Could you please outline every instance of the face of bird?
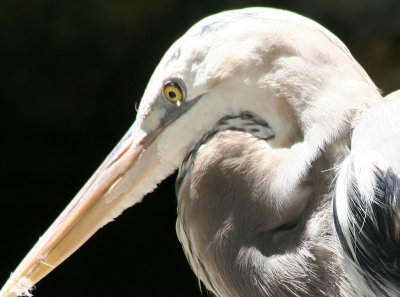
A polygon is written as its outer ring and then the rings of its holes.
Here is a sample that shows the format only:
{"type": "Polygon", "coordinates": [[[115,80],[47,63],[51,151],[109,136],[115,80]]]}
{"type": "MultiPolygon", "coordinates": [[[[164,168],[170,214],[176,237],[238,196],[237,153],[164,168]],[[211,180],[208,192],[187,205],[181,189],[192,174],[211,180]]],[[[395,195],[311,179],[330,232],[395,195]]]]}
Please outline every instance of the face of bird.
{"type": "Polygon", "coordinates": [[[67,258],[100,228],[116,217],[125,209],[138,202],[160,182],[178,168],[191,147],[224,116],[241,114],[245,112],[254,114],[268,122],[275,136],[267,142],[271,148],[293,148],[296,152],[283,168],[293,167],[290,173],[276,172],[275,189],[271,187],[270,191],[280,192],[271,196],[284,200],[283,183],[288,193],[293,191],[294,181],[302,178],[317,155],[319,149],[341,129],[339,122],[343,120],[343,114],[359,101],[344,106],[341,100],[352,92],[360,91],[362,96],[372,98],[379,95],[374,88],[360,87],[366,85],[373,85],[339,40],[326,30],[309,20],[292,13],[271,9],[248,9],[240,11],[227,12],[204,19],[194,26],[169,49],[152,76],[144,94],[138,112],[137,119],[121,141],[70,204],[52,225],[19,266],[1,292],[0,296],[12,295],[25,291],[67,258]],[[337,101],[331,103],[329,94],[333,93],[335,83],[349,75],[349,88],[339,88],[335,94],[337,101]],[[318,107],[320,119],[316,120],[315,110],[311,107],[316,105],[316,95],[328,99],[318,107]],[[337,114],[330,114],[334,104],[337,114]],[[301,155],[301,162],[291,162],[301,155]],[[328,124],[314,127],[316,122],[328,124]],[[339,68],[338,61],[344,62],[339,68]],[[327,70],[331,71],[327,80],[327,70]],[[305,143],[302,147],[295,145],[305,143]]]}

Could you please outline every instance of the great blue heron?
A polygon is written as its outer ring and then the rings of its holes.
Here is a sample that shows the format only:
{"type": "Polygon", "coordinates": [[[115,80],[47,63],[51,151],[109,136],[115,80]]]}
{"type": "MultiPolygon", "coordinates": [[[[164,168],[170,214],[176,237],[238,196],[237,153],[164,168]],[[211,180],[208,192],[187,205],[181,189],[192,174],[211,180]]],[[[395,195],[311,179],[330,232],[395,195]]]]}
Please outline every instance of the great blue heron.
{"type": "MultiPolygon", "coordinates": [[[[376,136],[386,122],[376,123],[373,111],[387,105],[369,77],[341,42],[333,34],[314,22],[291,12],[264,8],[253,8],[226,12],[206,18],[195,25],[169,49],[155,71],[144,94],[135,123],[93,176],[20,264],[0,293],[0,297],[15,296],[25,292],[75,251],[100,228],[115,218],[125,209],[138,202],[167,176],[180,167],[176,188],[178,199],[177,233],[192,269],[209,290],[217,296],[324,296],[395,295],[399,288],[398,278],[399,242],[397,191],[397,166],[390,170],[394,155],[364,155],[364,145],[370,150],[377,149],[373,136],[364,142],[365,135],[372,124],[376,136]],[[372,257],[377,263],[363,261],[378,238],[382,253],[376,252],[372,257]],[[374,188],[383,189],[383,198],[376,203],[374,188]],[[377,214],[374,210],[383,205],[391,207],[377,214]],[[370,219],[372,227],[365,231],[363,222],[370,219]],[[357,163],[358,158],[370,158],[370,163],[357,163]],[[386,188],[390,188],[394,194],[387,199],[386,188]],[[375,165],[383,177],[375,175],[375,165]],[[366,172],[367,179],[357,173],[366,172]],[[373,229],[375,222],[379,223],[378,229],[373,229]],[[366,188],[359,186],[368,181],[366,188]],[[383,229],[385,236],[378,236],[383,229]]],[[[393,125],[388,133],[396,132],[393,125]]]]}

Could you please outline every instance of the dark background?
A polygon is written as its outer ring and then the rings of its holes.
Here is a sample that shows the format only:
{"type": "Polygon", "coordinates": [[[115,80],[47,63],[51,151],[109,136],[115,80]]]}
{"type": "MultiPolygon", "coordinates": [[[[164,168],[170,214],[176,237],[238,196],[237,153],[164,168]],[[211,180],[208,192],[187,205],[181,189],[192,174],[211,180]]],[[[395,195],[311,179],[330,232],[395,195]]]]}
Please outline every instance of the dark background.
{"type": "MultiPolygon", "coordinates": [[[[0,284],[4,283],[13,269],[72,198],[129,127],[135,117],[135,103],[139,101],[151,74],[169,45],[197,21],[210,14],[224,10],[249,6],[271,6],[294,10],[321,23],[341,38],[385,94],[400,87],[400,0],[282,1],[151,0],[121,1],[49,1],[33,0],[21,1],[1,0],[0,5],[0,119],[1,123],[0,154],[1,193],[0,198],[0,284]]],[[[59,296],[200,296],[197,280],[191,272],[175,234],[176,207],[173,175],[142,203],[128,210],[114,222],[103,228],[76,253],[40,283],[34,293],[37,297],[59,296]]]]}

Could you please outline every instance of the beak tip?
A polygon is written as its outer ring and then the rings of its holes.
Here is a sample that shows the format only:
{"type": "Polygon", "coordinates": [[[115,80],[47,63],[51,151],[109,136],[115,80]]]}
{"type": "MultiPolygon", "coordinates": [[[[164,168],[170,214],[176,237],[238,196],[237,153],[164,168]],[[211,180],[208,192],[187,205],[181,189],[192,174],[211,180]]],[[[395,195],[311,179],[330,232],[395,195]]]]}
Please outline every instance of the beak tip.
{"type": "Polygon", "coordinates": [[[12,297],[25,296],[29,297],[33,296],[31,292],[34,288],[34,286],[32,282],[29,278],[25,277],[20,278],[17,280],[14,279],[12,273],[11,276],[4,286],[0,291],[0,297],[12,297]]]}

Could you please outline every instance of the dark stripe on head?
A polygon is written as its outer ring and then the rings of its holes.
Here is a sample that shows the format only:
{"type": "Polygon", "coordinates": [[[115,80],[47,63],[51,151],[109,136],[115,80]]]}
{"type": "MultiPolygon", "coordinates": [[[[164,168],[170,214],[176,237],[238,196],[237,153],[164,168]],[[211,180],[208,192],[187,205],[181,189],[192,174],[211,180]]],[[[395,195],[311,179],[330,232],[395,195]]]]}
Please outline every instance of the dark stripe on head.
{"type": "Polygon", "coordinates": [[[166,64],[168,65],[170,63],[176,60],[178,60],[181,54],[181,47],[179,47],[173,54],[166,64]]]}
{"type": "Polygon", "coordinates": [[[202,36],[207,33],[212,32],[214,32],[221,29],[226,26],[229,22],[225,21],[213,21],[215,22],[205,25],[201,30],[201,31],[200,35],[202,36]]]}

